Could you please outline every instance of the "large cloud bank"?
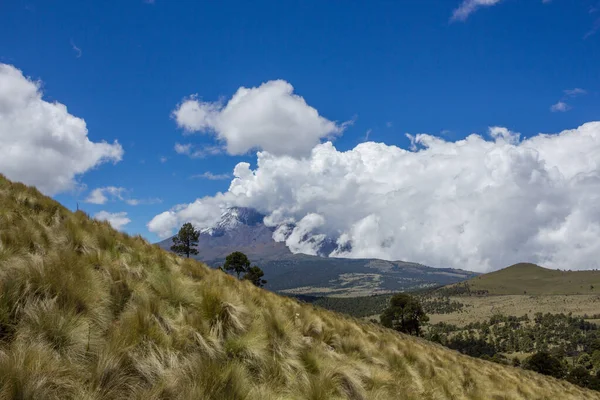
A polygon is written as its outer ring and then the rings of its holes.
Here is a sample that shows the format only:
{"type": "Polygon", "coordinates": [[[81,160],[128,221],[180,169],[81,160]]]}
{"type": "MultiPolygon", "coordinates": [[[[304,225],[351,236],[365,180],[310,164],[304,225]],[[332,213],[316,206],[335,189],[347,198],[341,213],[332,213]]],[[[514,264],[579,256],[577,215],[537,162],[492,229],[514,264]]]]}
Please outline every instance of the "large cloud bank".
{"type": "MultiPolygon", "coordinates": [[[[261,149],[275,155],[285,154],[299,156],[308,155],[313,147],[319,143],[321,139],[340,134],[344,128],[344,124],[339,125],[320,116],[315,108],[308,105],[303,98],[293,93],[293,86],[284,80],[274,80],[253,88],[240,87],[225,106],[220,102],[202,102],[195,96],[184,99],[173,112],[173,116],[178,126],[189,132],[213,132],[218,140],[224,142],[228,153],[234,155],[243,154],[253,149],[261,149]]],[[[181,146],[178,152],[191,151],[181,146]]]]}
{"type": "Polygon", "coordinates": [[[276,225],[286,222],[295,222],[297,231],[287,235],[278,232],[275,239],[286,240],[291,250],[311,253],[306,236],[331,235],[345,250],[336,254],[345,257],[373,257],[391,260],[409,260],[441,267],[455,267],[478,271],[498,269],[519,261],[532,261],[548,267],[572,269],[599,268],[600,240],[600,122],[590,122],[578,128],[551,135],[541,134],[521,141],[519,135],[501,127],[490,128],[489,138],[474,134],[454,143],[424,133],[413,137],[413,151],[374,142],[363,143],[346,152],[337,151],[331,143],[316,145],[309,157],[301,159],[259,152],[257,169],[252,171],[247,163],[237,164],[228,192],[178,206],[155,217],[148,225],[150,230],[165,238],[184,222],[189,221],[200,227],[209,226],[217,220],[222,209],[233,205],[254,207],[267,214],[266,223],[276,225]]]}
{"type": "Polygon", "coordinates": [[[117,162],[121,160],[124,151],[118,142],[111,144],[105,142],[95,143],[88,139],[85,121],[68,113],[66,106],[57,102],[51,103],[43,100],[39,82],[35,82],[23,76],[21,71],[12,66],[0,63],[0,171],[10,179],[34,185],[44,193],[50,195],[73,189],[76,185],[76,177],[105,162],[117,162]]]}

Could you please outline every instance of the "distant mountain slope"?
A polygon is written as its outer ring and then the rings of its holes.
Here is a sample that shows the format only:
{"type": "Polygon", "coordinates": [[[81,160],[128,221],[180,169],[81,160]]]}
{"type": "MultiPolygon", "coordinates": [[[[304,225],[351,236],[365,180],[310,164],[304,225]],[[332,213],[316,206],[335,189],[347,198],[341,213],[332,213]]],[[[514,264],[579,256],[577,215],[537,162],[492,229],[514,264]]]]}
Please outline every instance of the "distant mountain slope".
{"type": "MultiPolygon", "coordinates": [[[[274,229],[263,224],[264,215],[251,208],[233,207],[222,214],[221,218],[213,227],[202,229],[198,249],[200,253],[198,257],[210,265],[217,265],[222,263],[227,255],[233,251],[241,251],[247,255],[253,260],[261,261],[293,258],[294,255],[283,242],[276,242],[273,238],[274,229]]],[[[326,241],[320,250],[319,254],[325,256],[332,252],[331,246],[326,241]]],[[[169,249],[173,240],[169,238],[159,243],[161,247],[169,249]]]]}
{"type": "MultiPolygon", "coordinates": [[[[274,229],[263,224],[263,215],[252,209],[235,207],[226,211],[215,226],[201,231],[198,249],[199,253],[195,258],[215,267],[222,264],[226,256],[234,251],[241,251],[264,270],[268,289],[293,294],[352,296],[366,295],[449,284],[466,280],[478,275],[468,271],[446,268],[434,268],[415,263],[400,261],[388,261],[373,259],[350,259],[327,257],[336,247],[335,241],[326,237],[318,243],[318,255],[293,254],[283,242],[276,242],[273,238],[274,229]]],[[[163,248],[169,250],[172,242],[171,238],[158,243],[163,248]]]]}
{"type": "Polygon", "coordinates": [[[524,263],[519,263],[497,271],[481,275],[453,287],[460,290],[467,288],[472,293],[477,293],[495,295],[562,295],[585,294],[600,294],[600,271],[568,271],[547,269],[534,264],[524,263]]]}
{"type": "Polygon", "coordinates": [[[0,399],[73,400],[161,399],[288,400],[445,399],[559,399],[563,400],[600,399],[600,394],[527,371],[471,358],[426,341],[397,333],[374,324],[367,324],[268,292],[198,263],[166,252],[140,238],[113,231],[108,223],[89,219],[83,212],[72,213],[32,188],[10,182],[0,176],[0,399]]]}

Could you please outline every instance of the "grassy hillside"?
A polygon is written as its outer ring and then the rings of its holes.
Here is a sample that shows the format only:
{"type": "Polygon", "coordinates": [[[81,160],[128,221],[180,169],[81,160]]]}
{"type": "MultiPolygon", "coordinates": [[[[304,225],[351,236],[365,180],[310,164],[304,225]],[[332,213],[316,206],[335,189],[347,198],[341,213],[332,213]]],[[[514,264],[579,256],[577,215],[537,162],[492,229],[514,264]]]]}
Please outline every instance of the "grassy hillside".
{"type": "MultiPolygon", "coordinates": [[[[501,270],[479,276],[462,283],[451,285],[450,288],[454,288],[457,295],[466,294],[515,295],[543,295],[600,294],[600,271],[563,271],[547,269],[534,264],[520,263],[508,267],[501,270]]],[[[444,291],[451,294],[447,287],[444,291]]]]}
{"type": "Polygon", "coordinates": [[[462,355],[426,341],[402,335],[261,290],[194,261],[182,259],[153,246],[142,239],[115,232],[108,224],[88,219],[82,212],[72,213],[32,189],[0,178],[0,399],[415,399],[600,399],[600,395],[554,379],[462,355]]]}

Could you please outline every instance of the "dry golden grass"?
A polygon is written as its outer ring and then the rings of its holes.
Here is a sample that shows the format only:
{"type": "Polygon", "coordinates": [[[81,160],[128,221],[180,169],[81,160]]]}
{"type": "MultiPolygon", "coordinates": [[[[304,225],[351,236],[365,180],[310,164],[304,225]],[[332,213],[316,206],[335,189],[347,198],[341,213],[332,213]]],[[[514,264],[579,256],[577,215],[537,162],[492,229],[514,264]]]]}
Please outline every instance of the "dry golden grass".
{"type": "Polygon", "coordinates": [[[461,326],[480,321],[487,320],[494,315],[498,314],[516,316],[521,316],[528,314],[531,318],[537,312],[558,314],[562,313],[566,314],[571,313],[576,316],[591,315],[600,313],[600,295],[543,295],[539,296],[523,295],[497,295],[493,296],[452,297],[449,299],[465,304],[463,311],[444,314],[430,314],[430,323],[434,324],[439,322],[443,322],[461,326]]]}
{"type": "Polygon", "coordinates": [[[275,295],[201,264],[167,253],[139,238],[113,231],[107,223],[91,220],[82,212],[72,213],[32,189],[0,178],[0,399],[313,399],[600,399],[600,393],[586,391],[570,384],[533,373],[463,356],[437,345],[275,295]]]}

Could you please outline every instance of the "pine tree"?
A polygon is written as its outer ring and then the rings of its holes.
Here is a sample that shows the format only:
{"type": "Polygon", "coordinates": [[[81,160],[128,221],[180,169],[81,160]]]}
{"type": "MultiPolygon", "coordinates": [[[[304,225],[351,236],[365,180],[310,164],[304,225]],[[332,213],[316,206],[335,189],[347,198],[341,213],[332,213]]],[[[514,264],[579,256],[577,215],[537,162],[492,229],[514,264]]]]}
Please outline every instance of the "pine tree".
{"type": "Polygon", "coordinates": [[[183,256],[184,254],[188,259],[192,255],[198,255],[198,250],[194,246],[198,245],[199,236],[199,232],[195,230],[191,223],[185,223],[179,231],[177,235],[172,238],[173,244],[171,247],[171,250],[176,253],[183,256]]]}
{"type": "Polygon", "coordinates": [[[224,266],[223,266],[225,270],[234,272],[237,274],[238,280],[241,273],[246,273],[250,266],[250,262],[247,256],[243,253],[237,251],[228,255],[225,262],[224,266]]]}
{"type": "Polygon", "coordinates": [[[248,280],[252,282],[255,286],[259,287],[263,287],[267,282],[267,281],[261,278],[265,275],[261,268],[257,266],[251,266],[253,267],[249,268],[244,277],[245,280],[248,280]]]}
{"type": "Polygon", "coordinates": [[[402,332],[419,336],[421,332],[421,326],[429,320],[424,311],[421,305],[417,299],[405,293],[397,293],[390,300],[389,306],[383,312],[380,317],[381,322],[383,326],[402,332]]]}

